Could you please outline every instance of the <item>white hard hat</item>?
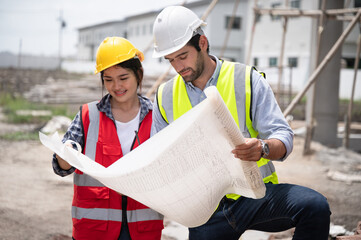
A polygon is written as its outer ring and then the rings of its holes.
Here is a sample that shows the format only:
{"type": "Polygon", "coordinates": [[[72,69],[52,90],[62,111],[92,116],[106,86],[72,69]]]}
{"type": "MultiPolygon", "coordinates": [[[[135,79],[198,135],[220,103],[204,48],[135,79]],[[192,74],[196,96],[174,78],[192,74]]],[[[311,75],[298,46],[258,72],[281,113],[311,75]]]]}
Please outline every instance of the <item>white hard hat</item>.
{"type": "Polygon", "coordinates": [[[154,46],[153,58],[161,57],[172,53],[180,49],[187,44],[192,37],[194,32],[201,26],[205,26],[207,24],[198,17],[195,13],[188,9],[184,7],[180,6],[169,6],[162,10],[155,20],[153,28],[154,46]]]}

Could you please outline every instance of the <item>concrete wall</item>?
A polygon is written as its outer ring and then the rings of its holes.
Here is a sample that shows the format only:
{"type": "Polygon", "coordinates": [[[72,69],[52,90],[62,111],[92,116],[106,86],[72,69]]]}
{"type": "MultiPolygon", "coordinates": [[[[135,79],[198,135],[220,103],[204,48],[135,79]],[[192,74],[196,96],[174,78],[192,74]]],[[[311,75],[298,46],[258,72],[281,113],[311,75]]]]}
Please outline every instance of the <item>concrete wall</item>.
{"type": "Polygon", "coordinates": [[[53,70],[58,68],[59,66],[59,59],[56,57],[43,56],[25,55],[20,56],[12,54],[12,53],[5,52],[1,52],[0,55],[0,67],[3,68],[13,67],[14,68],[18,68],[18,67],[26,69],[40,69],[53,70]]]}

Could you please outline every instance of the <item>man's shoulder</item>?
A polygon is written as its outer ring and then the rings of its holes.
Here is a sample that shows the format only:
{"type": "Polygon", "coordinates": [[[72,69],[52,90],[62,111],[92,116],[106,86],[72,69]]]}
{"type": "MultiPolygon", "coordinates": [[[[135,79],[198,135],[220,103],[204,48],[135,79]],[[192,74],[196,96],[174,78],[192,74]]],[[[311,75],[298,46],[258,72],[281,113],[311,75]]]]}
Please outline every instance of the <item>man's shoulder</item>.
{"type": "MultiPolygon", "coordinates": [[[[243,63],[234,61],[222,60],[222,65],[224,64],[228,65],[227,64],[231,65],[235,65],[243,67],[249,66],[243,63]]],[[[252,67],[251,65],[250,67],[252,67]]]]}
{"type": "Polygon", "coordinates": [[[170,87],[171,85],[172,87],[175,80],[176,79],[180,76],[178,75],[176,75],[172,77],[160,85],[159,88],[161,87],[164,88],[166,86],[170,87]]]}
{"type": "Polygon", "coordinates": [[[168,81],[161,83],[163,84],[160,84],[157,90],[157,94],[156,92],[157,96],[159,93],[163,93],[169,91],[171,88],[172,90],[172,88],[174,81],[175,77],[173,77],[167,80],[168,81]]]}

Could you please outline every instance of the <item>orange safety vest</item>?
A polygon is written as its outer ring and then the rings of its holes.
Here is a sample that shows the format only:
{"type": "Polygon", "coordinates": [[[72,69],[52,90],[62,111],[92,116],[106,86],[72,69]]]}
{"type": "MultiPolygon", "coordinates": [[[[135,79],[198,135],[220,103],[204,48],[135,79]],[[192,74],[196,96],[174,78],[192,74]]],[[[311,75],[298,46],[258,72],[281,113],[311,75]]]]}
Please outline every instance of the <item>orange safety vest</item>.
{"type": "MultiPolygon", "coordinates": [[[[72,206],[73,236],[76,240],[87,239],[87,240],[104,239],[118,239],[121,231],[123,211],[126,211],[129,231],[132,239],[153,240],[160,240],[163,227],[163,216],[153,210],[131,198],[127,196],[127,205],[123,207],[122,195],[106,187],[100,182],[79,170],[75,170],[74,177],[74,194],[72,206]]],[[[103,112],[99,112],[95,102],[82,105],[81,115],[84,132],[84,146],[83,153],[89,157],[92,155],[94,160],[105,167],[109,166],[123,156],[116,129],[115,123],[110,119],[103,112]],[[93,136],[94,131],[99,133],[95,136],[93,136]],[[90,107],[93,111],[88,111],[90,107]]],[[[139,129],[139,140],[141,144],[150,137],[150,132],[152,120],[152,111],[149,111],[141,123],[139,129]]],[[[134,139],[132,149],[138,147],[138,140],[134,139]]]]}

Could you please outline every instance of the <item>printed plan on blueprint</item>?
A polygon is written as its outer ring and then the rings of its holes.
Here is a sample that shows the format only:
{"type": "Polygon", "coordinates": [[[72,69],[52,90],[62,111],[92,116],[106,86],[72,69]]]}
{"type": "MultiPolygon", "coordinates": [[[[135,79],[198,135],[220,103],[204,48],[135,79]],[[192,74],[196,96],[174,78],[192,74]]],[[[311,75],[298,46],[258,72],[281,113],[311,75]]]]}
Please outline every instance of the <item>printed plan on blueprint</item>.
{"type": "Polygon", "coordinates": [[[205,92],[208,98],[141,145],[107,168],[102,166],[81,153],[63,144],[57,133],[49,137],[39,132],[41,142],[76,168],[98,180],[106,186],[120,193],[128,196],[146,205],[162,214],[168,218],[188,227],[194,227],[204,224],[211,216],[223,196],[228,193],[234,193],[253,198],[262,198],[265,193],[265,187],[256,162],[249,162],[236,159],[231,152],[236,144],[241,144],[244,140],[242,135],[217,90],[216,87],[208,87],[205,92]]]}

